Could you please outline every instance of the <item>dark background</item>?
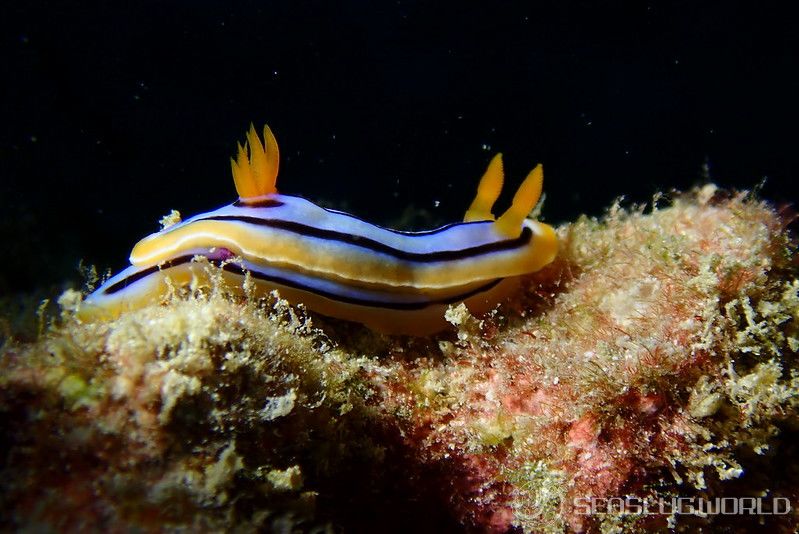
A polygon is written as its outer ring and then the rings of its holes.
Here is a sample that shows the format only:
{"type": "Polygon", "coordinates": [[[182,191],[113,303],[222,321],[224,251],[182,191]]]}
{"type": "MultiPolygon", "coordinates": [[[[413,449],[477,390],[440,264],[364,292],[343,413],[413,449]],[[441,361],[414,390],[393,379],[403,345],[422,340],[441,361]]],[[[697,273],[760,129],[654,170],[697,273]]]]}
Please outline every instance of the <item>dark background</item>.
{"type": "Polygon", "coordinates": [[[250,122],[271,124],[282,150],[279,190],[336,206],[383,224],[395,224],[411,206],[428,212],[417,224],[430,225],[459,220],[492,153],[505,153],[508,198],[527,171],[540,160],[546,167],[544,219],[558,223],[584,213],[598,216],[617,195],[644,202],[657,190],[684,189],[711,180],[724,187],[751,188],[767,177],[763,195],[778,203],[793,202],[797,114],[797,21],[780,2],[680,1],[596,2],[546,2],[296,1],[270,2],[24,2],[3,5],[0,106],[0,236],[4,250],[0,271],[0,293],[26,292],[76,278],[78,260],[120,270],[134,242],[158,228],[157,219],[174,207],[186,216],[231,202],[235,197],[228,161],[250,122]]]}

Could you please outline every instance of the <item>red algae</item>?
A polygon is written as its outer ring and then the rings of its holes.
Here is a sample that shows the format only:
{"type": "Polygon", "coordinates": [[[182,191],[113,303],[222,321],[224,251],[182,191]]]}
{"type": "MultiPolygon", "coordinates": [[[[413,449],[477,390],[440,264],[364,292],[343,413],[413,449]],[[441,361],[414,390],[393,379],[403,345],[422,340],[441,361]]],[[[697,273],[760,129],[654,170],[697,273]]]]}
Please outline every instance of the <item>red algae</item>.
{"type": "Polygon", "coordinates": [[[676,498],[700,507],[717,499],[757,498],[797,509],[796,437],[799,382],[799,284],[795,249],[781,216],[766,203],[745,194],[723,194],[708,185],[663,207],[625,209],[615,204],[601,220],[583,217],[558,229],[562,247],[557,260],[525,281],[521,295],[484,317],[473,317],[464,306],[452,306],[445,315],[453,329],[431,339],[380,336],[356,325],[314,316],[279,299],[237,301],[217,286],[192,288],[160,305],[128,313],[113,321],[81,323],[74,314],[82,296],[73,290],[61,297],[62,315],[36,342],[7,342],[0,354],[0,419],[6,431],[2,469],[2,527],[18,529],[324,531],[608,532],[763,526],[776,530],[797,529],[796,513],[754,514],[687,513],[670,505],[676,498]]]}

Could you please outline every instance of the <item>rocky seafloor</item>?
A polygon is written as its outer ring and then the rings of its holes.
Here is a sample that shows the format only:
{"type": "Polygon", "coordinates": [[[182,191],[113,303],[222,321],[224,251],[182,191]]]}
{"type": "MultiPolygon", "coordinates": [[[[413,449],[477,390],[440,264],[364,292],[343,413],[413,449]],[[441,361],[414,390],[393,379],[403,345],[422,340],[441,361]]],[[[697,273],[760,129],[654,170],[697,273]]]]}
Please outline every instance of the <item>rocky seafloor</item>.
{"type": "Polygon", "coordinates": [[[452,328],[432,338],[384,336],[357,325],[316,316],[275,296],[239,300],[212,286],[104,322],[82,322],[74,315],[83,295],[75,290],[61,295],[59,313],[33,341],[6,340],[0,352],[0,426],[3,438],[0,471],[0,529],[34,532],[108,531],[355,532],[606,532],[667,530],[790,531],[798,526],[799,285],[796,247],[787,230],[790,217],[748,194],[728,193],[709,186],[647,207],[611,207],[602,219],[584,218],[557,228],[562,246],[555,262],[526,280],[523,292],[484,318],[472,317],[463,305],[446,312],[452,328]],[[730,515],[712,509],[688,510],[684,504],[741,502],[742,497],[762,505],[759,515],[743,508],[730,515]],[[639,503],[660,503],[643,513],[639,503]]]}

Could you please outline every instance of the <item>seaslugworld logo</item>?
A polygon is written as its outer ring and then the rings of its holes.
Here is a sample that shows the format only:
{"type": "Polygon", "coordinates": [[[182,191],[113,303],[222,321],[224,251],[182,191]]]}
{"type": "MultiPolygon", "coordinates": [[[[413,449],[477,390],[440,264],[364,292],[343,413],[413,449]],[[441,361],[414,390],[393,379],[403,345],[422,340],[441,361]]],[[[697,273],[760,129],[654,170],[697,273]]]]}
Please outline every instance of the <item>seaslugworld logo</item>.
{"type": "Polygon", "coordinates": [[[717,515],[785,515],[792,512],[792,505],[789,499],[784,497],[719,497],[708,499],[697,497],[675,497],[667,498],[659,497],[645,498],[634,496],[607,498],[593,497],[575,498],[573,502],[575,513],[583,515],[595,515],[599,514],[648,516],[653,515],[694,515],[702,517],[717,515]]]}

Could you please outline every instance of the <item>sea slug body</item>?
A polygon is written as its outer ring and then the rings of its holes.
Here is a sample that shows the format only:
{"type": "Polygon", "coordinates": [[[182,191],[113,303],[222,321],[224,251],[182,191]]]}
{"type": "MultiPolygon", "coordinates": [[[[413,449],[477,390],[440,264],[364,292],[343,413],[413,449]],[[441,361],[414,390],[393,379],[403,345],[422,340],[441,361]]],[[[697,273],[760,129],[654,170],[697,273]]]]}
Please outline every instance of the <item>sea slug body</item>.
{"type": "Polygon", "coordinates": [[[479,184],[477,194],[462,223],[454,223],[431,231],[403,232],[375,226],[346,213],[325,209],[301,198],[278,193],[275,186],[280,154],[271,129],[264,127],[264,143],[251,126],[244,146],[239,145],[237,159],[230,162],[239,199],[234,203],[168,227],[141,240],[130,253],[131,266],[106,281],[84,301],[80,314],[84,318],[117,316],[125,310],[159,302],[172,287],[207,277],[205,269],[193,261],[198,255],[219,266],[232,290],[241,292],[244,274],[249,273],[258,293],[277,289],[289,302],[302,303],[317,313],[358,322],[382,332],[421,335],[435,333],[445,327],[444,312],[449,305],[464,302],[473,314],[489,310],[515,288],[521,276],[537,271],[554,259],[558,248],[556,234],[550,226],[527,218],[541,195],[543,172],[541,164],[531,171],[517,192],[509,209],[497,219],[490,213],[503,185],[501,154],[494,157],[479,184]]]}

